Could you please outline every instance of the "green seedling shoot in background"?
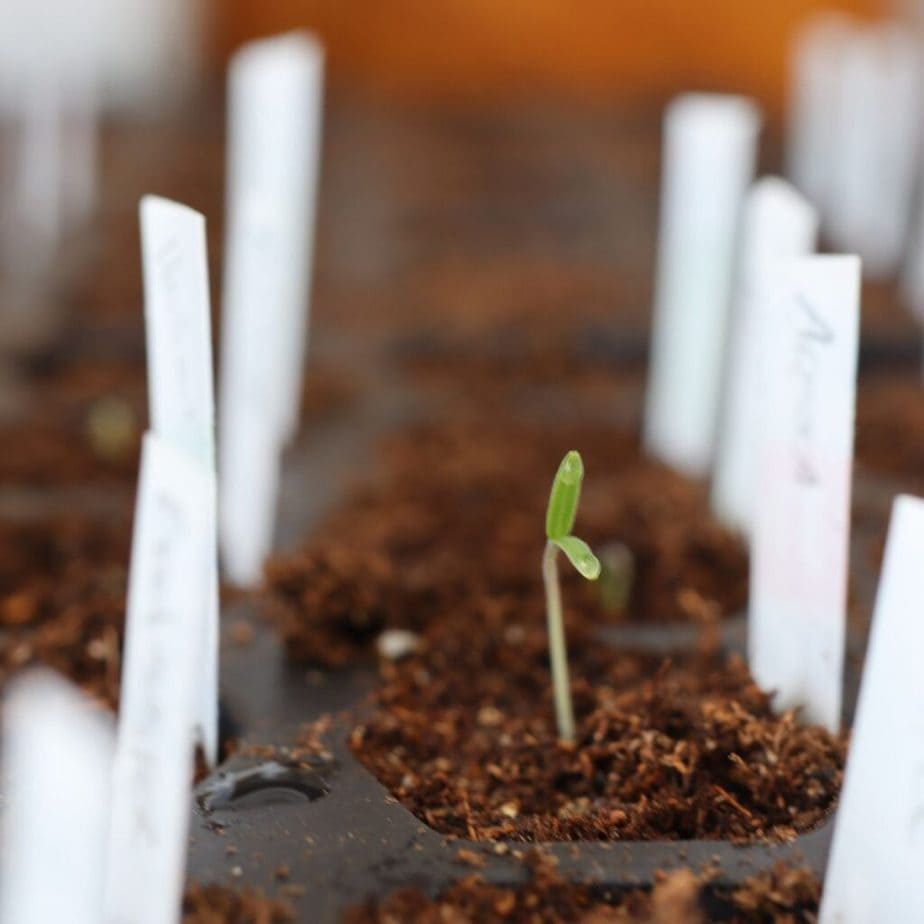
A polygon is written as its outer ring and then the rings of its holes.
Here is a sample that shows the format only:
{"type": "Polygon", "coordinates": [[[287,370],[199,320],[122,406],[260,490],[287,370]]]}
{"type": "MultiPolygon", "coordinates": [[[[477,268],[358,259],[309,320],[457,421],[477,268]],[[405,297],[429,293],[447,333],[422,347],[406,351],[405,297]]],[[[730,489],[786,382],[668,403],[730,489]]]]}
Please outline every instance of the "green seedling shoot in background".
{"type": "Polygon", "coordinates": [[[542,568],[545,586],[551,669],[556,717],[560,739],[573,742],[575,732],[557,561],[557,554],[560,549],[579,573],[588,580],[597,580],[601,571],[600,562],[585,542],[571,534],[577,512],[584,470],[580,454],[575,450],[566,454],[559,467],[552,486],[546,518],[546,542],[542,568]]]}

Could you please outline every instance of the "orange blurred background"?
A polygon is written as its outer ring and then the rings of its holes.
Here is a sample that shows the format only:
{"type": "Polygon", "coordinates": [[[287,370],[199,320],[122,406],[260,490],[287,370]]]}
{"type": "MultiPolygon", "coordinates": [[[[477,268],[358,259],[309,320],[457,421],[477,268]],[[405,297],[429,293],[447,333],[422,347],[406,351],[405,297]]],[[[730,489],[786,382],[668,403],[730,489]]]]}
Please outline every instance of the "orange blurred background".
{"type": "Polygon", "coordinates": [[[838,8],[873,19],[893,6],[886,0],[627,0],[223,0],[215,16],[220,53],[224,55],[245,40],[300,26],[317,30],[328,48],[330,78],[333,83],[408,99],[475,100],[551,94],[604,100],[649,101],[681,88],[736,90],[757,96],[772,114],[779,112],[784,96],[787,49],[795,28],[813,12],[838,8]]]}

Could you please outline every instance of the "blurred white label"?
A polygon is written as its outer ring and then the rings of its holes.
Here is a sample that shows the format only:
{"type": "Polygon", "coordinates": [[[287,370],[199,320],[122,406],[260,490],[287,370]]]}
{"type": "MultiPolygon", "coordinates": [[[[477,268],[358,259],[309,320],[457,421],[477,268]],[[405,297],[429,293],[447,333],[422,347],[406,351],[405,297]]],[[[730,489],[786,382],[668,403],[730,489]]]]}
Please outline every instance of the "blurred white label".
{"type": "Polygon", "coordinates": [[[712,465],[722,379],[728,310],[731,296],[739,220],[744,195],[753,178],[760,121],[758,110],[748,99],[732,96],[689,94],[679,97],[669,105],[664,122],[664,155],[656,294],[644,422],[644,444],[648,452],[690,476],[705,476],[712,465]]]}
{"type": "Polygon", "coordinates": [[[280,303],[277,297],[280,274],[269,267],[280,255],[277,230],[269,205],[254,198],[241,206],[242,226],[232,234],[227,254],[228,266],[236,266],[234,290],[227,290],[224,305],[221,377],[221,419],[219,503],[219,533],[223,563],[230,579],[241,586],[255,585],[261,578],[263,561],[272,549],[278,497],[278,480],[283,445],[278,416],[273,412],[279,403],[279,356],[272,348],[279,322],[270,308],[280,303]]]}
{"type": "Polygon", "coordinates": [[[844,780],[838,807],[820,911],[820,924],[891,924],[924,921],[924,753],[924,669],[924,622],[921,618],[921,564],[924,557],[924,501],[903,495],[894,504],[844,780]]]}
{"type": "Polygon", "coordinates": [[[204,216],[185,206],[156,196],[145,196],[141,202],[140,213],[143,262],[151,425],[156,434],[206,467],[214,467],[214,401],[213,397],[209,289],[204,216]]]}
{"type": "Polygon", "coordinates": [[[113,741],[110,715],[68,683],[49,672],[36,669],[11,682],[4,707],[2,863],[0,867],[0,923],[5,924],[48,924],[55,921],[71,924],[98,924],[102,919],[103,895],[109,820],[113,741]]]}
{"type": "Polygon", "coordinates": [[[223,562],[231,580],[249,586],[259,581],[264,560],[272,548],[282,447],[295,433],[300,410],[314,235],[322,108],[323,53],[318,43],[306,34],[295,33],[248,44],[234,56],[229,71],[228,225],[223,304],[219,526],[223,562]]]}
{"type": "Polygon", "coordinates": [[[716,514],[729,525],[751,534],[757,482],[758,447],[769,412],[766,401],[768,378],[764,363],[770,312],[773,307],[773,294],[786,259],[809,254],[814,248],[818,219],[812,206],[783,180],[767,177],[754,184],[746,200],[742,228],[742,246],[729,334],[730,339],[717,455],[712,486],[712,502],[716,514]]]}
{"type": "MultiPolygon", "coordinates": [[[[161,441],[179,450],[214,475],[215,468],[214,407],[210,307],[205,222],[203,215],[178,203],[152,196],[145,196],[140,207],[151,428],[161,441]]],[[[214,491],[201,498],[211,538],[208,605],[199,612],[200,629],[192,629],[203,642],[197,722],[207,760],[214,765],[217,755],[218,693],[218,586],[216,500],[214,491]]]]}
{"type": "Polygon", "coordinates": [[[237,421],[226,435],[222,445],[226,447],[227,459],[222,468],[222,513],[220,523],[224,566],[230,579],[239,586],[255,586],[261,581],[263,564],[272,549],[274,537],[281,465],[281,456],[274,431],[258,418],[251,416],[237,421]],[[239,453],[233,453],[234,446],[242,447],[239,453]]]}
{"type": "Polygon", "coordinates": [[[232,238],[226,268],[226,290],[232,311],[250,290],[245,277],[255,273],[265,278],[267,302],[259,305],[245,304],[240,309],[268,312],[275,360],[270,369],[278,392],[272,411],[278,414],[283,439],[292,438],[297,425],[300,406],[314,246],[316,204],[323,115],[323,49],[308,33],[292,33],[247,44],[233,57],[229,70],[228,208],[232,238]],[[265,215],[258,217],[253,203],[259,203],[265,215]],[[256,218],[256,229],[249,225],[256,218]]]}
{"type": "Polygon", "coordinates": [[[199,678],[201,613],[208,598],[212,541],[207,507],[201,500],[214,492],[214,474],[150,432],[144,439],[134,530],[127,613],[106,898],[105,924],[176,924],[183,883],[194,758],[193,722],[199,678]]]}
{"type": "Polygon", "coordinates": [[[838,730],[840,717],[845,621],[856,373],[859,330],[860,262],[855,256],[812,256],[791,261],[768,313],[768,413],[761,449],[754,538],[752,543],[749,654],[752,673],[762,688],[776,691],[776,708],[803,707],[806,720],[838,730]]]}
{"type": "Polygon", "coordinates": [[[829,212],[830,236],[839,248],[860,254],[866,275],[877,278],[891,275],[899,266],[905,251],[921,149],[922,81],[921,53],[918,41],[896,24],[858,27],[846,39],[842,53],[833,150],[829,165],[832,187],[829,212]]]}
{"type": "Polygon", "coordinates": [[[791,60],[790,96],[787,118],[786,157],[788,174],[793,183],[807,196],[826,219],[830,211],[832,192],[831,174],[833,161],[838,156],[836,134],[837,111],[842,78],[841,67],[845,47],[855,23],[850,17],[840,13],[827,12],[812,17],[800,31],[794,43],[791,60]]]}

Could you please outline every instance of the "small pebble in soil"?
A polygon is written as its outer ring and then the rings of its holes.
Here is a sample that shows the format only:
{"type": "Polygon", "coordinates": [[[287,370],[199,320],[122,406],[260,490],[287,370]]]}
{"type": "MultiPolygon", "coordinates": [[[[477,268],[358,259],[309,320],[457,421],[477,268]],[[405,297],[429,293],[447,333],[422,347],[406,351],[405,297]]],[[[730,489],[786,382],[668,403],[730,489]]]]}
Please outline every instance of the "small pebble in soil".
{"type": "Polygon", "coordinates": [[[417,634],[409,630],[397,628],[391,628],[382,632],[377,639],[377,649],[381,657],[394,661],[401,659],[412,653],[418,648],[419,638],[417,634]]]}

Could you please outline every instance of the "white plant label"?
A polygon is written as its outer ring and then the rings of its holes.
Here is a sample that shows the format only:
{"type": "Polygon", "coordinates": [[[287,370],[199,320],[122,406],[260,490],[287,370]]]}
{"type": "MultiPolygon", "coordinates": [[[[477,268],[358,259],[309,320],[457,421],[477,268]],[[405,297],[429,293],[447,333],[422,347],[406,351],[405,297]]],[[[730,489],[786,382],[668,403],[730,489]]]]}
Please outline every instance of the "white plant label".
{"type": "Polygon", "coordinates": [[[141,202],[140,216],[145,295],[145,310],[151,419],[151,427],[157,435],[206,467],[214,467],[214,407],[210,326],[210,310],[205,221],[201,214],[181,204],[153,196],[145,196],[141,202]]]}
{"type": "Polygon", "coordinates": [[[757,483],[758,448],[769,411],[766,402],[768,379],[764,365],[769,319],[777,279],[784,261],[813,252],[819,219],[810,204],[786,182],[769,176],[755,183],[746,200],[742,225],[742,245],[729,336],[729,345],[720,429],[712,488],[712,501],[715,512],[723,521],[749,535],[751,531],[757,483]]]}
{"type": "Polygon", "coordinates": [[[833,161],[838,156],[836,134],[843,53],[854,26],[853,20],[844,14],[827,12],[814,16],[800,31],[794,43],[791,60],[790,95],[787,120],[786,155],[788,176],[827,219],[831,202],[831,173],[833,161]]]}
{"type": "Polygon", "coordinates": [[[692,477],[707,476],[713,460],[725,351],[727,317],[730,305],[740,214],[745,194],[753,179],[760,122],[759,110],[745,97],[693,94],[677,97],[667,109],[664,126],[664,158],[655,306],[643,433],[645,447],[651,454],[692,477]]]}
{"type": "Polygon", "coordinates": [[[921,146],[920,123],[922,112],[921,51],[916,39],[895,24],[864,27],[857,27],[846,41],[841,55],[839,93],[836,109],[836,135],[829,167],[832,185],[829,213],[831,238],[840,248],[856,252],[862,257],[865,274],[881,279],[896,271],[904,255],[921,146]]]}
{"type": "Polygon", "coordinates": [[[318,43],[305,34],[295,33],[246,45],[232,60],[229,73],[228,234],[225,268],[223,316],[219,525],[222,558],[229,577],[239,585],[254,585],[261,579],[263,561],[272,548],[282,447],[295,432],[300,408],[314,234],[314,218],[321,133],[323,53],[318,43]]]}
{"type": "Polygon", "coordinates": [[[0,923],[5,924],[46,924],[57,921],[72,924],[97,924],[101,921],[108,835],[113,744],[112,722],[109,716],[74,687],[50,672],[34,670],[13,681],[6,695],[2,752],[4,801],[0,879],[0,923]]]}
{"type": "Polygon", "coordinates": [[[12,222],[25,231],[25,236],[11,236],[8,246],[17,265],[21,266],[24,260],[31,269],[51,260],[60,240],[63,222],[62,209],[63,163],[62,131],[64,111],[61,88],[54,77],[35,77],[24,90],[12,193],[13,211],[12,222]]]}
{"type": "Polygon", "coordinates": [[[855,256],[814,256],[791,260],[769,312],[772,321],[768,342],[768,416],[762,441],[751,564],[751,594],[749,612],[749,654],[752,673],[762,688],[775,691],[777,708],[803,707],[805,719],[836,731],[840,726],[856,376],[859,329],[860,263],[855,256]]]}
{"type": "Polygon", "coordinates": [[[176,924],[182,893],[194,758],[193,717],[197,704],[200,652],[197,634],[209,589],[212,542],[207,505],[201,502],[214,491],[214,474],[150,432],[144,439],[133,540],[114,783],[105,924],[176,924]]]}
{"type": "Polygon", "coordinates": [[[245,587],[257,585],[261,580],[263,563],[273,547],[281,465],[281,451],[273,426],[254,415],[243,416],[224,430],[222,444],[221,511],[219,524],[223,561],[228,576],[234,583],[245,587]],[[240,450],[234,455],[235,446],[240,450]]]}
{"type": "Polygon", "coordinates": [[[296,32],[247,44],[233,57],[229,70],[228,206],[231,236],[225,277],[230,310],[257,310],[270,313],[275,359],[270,368],[278,391],[277,405],[268,410],[278,413],[282,437],[288,441],[295,433],[300,409],[315,234],[315,220],[323,115],[323,48],[307,33],[296,32]],[[269,304],[235,304],[252,291],[245,278],[254,272],[264,277],[269,304]],[[253,202],[263,204],[256,228],[249,225],[257,214],[253,202]]]}
{"type": "Polygon", "coordinates": [[[924,501],[903,495],[894,503],[849,753],[838,807],[820,911],[820,924],[889,924],[924,921],[924,753],[924,669],[924,622],[921,618],[921,564],[924,553],[924,501]]]}
{"type": "MultiPolygon", "coordinates": [[[[184,453],[205,470],[215,474],[215,427],[210,306],[205,221],[201,214],[181,204],[153,196],[145,196],[140,207],[151,428],[158,438],[184,453]]],[[[213,492],[200,498],[211,525],[212,549],[209,567],[209,604],[202,609],[199,628],[191,627],[195,639],[202,639],[199,703],[196,721],[207,760],[213,766],[217,758],[219,617],[217,547],[217,499],[213,492]]]]}
{"type": "Polygon", "coordinates": [[[279,273],[260,271],[279,257],[272,213],[265,202],[255,199],[241,205],[242,227],[232,235],[226,259],[237,267],[235,288],[227,291],[224,307],[221,382],[221,419],[219,503],[219,534],[223,563],[230,579],[241,586],[253,586],[261,579],[263,561],[272,548],[278,496],[278,483],[283,443],[278,417],[272,411],[279,403],[278,357],[272,349],[277,323],[268,307],[277,302],[279,273]]]}

